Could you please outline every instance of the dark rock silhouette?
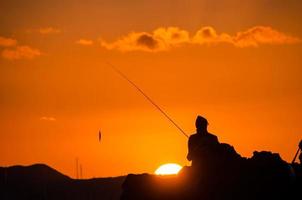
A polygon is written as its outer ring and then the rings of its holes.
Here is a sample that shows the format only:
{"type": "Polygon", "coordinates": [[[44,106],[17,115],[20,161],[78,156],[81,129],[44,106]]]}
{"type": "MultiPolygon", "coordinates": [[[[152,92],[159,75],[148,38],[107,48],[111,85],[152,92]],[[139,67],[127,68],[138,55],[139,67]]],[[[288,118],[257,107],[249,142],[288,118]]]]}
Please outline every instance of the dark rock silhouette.
{"type": "Polygon", "coordinates": [[[159,176],[143,174],[144,175],[128,175],[123,185],[123,192],[121,198],[123,200],[135,199],[154,200],[168,199],[187,200],[193,199],[212,200],[239,200],[243,200],[295,199],[301,195],[301,173],[299,175],[299,170],[301,171],[301,165],[295,163],[295,167],[282,160],[279,154],[264,151],[260,152],[255,152],[251,158],[244,158],[239,155],[231,145],[221,144],[211,145],[208,149],[200,154],[200,158],[203,164],[197,167],[184,167],[178,176],[159,176]]]}
{"type": "Polygon", "coordinates": [[[93,200],[106,199],[110,200],[119,199],[121,192],[121,186],[125,178],[126,177],[104,178],[99,178],[83,180],[78,180],[72,179],[43,164],[38,164],[25,167],[24,166],[0,167],[0,200],[45,200],[43,199],[51,200],[64,200],[68,199],[73,200],[93,200]]]}

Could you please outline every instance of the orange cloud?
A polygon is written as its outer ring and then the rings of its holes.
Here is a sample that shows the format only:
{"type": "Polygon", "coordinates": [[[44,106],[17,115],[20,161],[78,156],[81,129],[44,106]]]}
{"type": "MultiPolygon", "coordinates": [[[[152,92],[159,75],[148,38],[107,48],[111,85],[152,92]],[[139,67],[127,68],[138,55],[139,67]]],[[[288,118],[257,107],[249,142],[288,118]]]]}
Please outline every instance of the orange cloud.
{"type": "Polygon", "coordinates": [[[101,45],[109,50],[114,49],[122,51],[133,51],[138,50],[151,52],[160,51],[164,51],[182,44],[189,41],[189,33],[176,27],[170,27],[166,28],[159,28],[150,33],[143,32],[139,33],[133,32],[124,37],[121,38],[116,41],[111,43],[101,40],[101,45]]]}
{"type": "Polygon", "coordinates": [[[154,37],[159,39],[163,43],[167,43],[165,44],[169,47],[175,46],[188,42],[190,38],[189,35],[188,31],[184,30],[179,29],[181,28],[173,27],[169,27],[167,28],[160,28],[156,29],[153,33],[154,37]]]}
{"type": "Polygon", "coordinates": [[[238,32],[236,36],[233,38],[233,42],[235,46],[242,47],[247,47],[252,46],[256,47],[260,45],[261,44],[278,44],[276,45],[285,44],[291,44],[300,43],[301,39],[286,34],[273,29],[270,27],[258,26],[247,30],[247,31],[242,32],[238,32]]]}
{"type": "Polygon", "coordinates": [[[57,28],[51,27],[42,27],[44,28],[32,29],[27,30],[28,33],[32,33],[34,32],[39,33],[44,35],[51,34],[57,34],[61,33],[61,30],[57,28]]]}
{"type": "Polygon", "coordinates": [[[140,33],[131,33],[124,37],[117,40],[117,41],[110,43],[105,42],[107,41],[101,40],[101,46],[102,46],[110,50],[114,49],[125,52],[126,51],[133,51],[137,50],[146,51],[153,51],[161,49],[160,46],[159,41],[155,39],[152,35],[144,32],[140,33]]]}
{"type": "Polygon", "coordinates": [[[91,40],[83,39],[81,39],[75,42],[80,45],[87,46],[93,45],[94,42],[91,40]]]}
{"type": "Polygon", "coordinates": [[[2,52],[2,57],[9,60],[29,59],[32,59],[36,57],[41,55],[42,54],[39,49],[34,49],[28,46],[18,46],[14,49],[4,49],[2,52]]]}
{"type": "Polygon", "coordinates": [[[301,39],[289,35],[278,31],[270,27],[257,26],[245,31],[236,33],[234,36],[226,33],[222,33],[218,34],[216,30],[212,27],[203,27],[195,33],[193,37],[189,37],[189,32],[181,29],[177,27],[159,28],[150,33],[144,32],[133,32],[111,43],[101,40],[101,46],[102,46],[110,50],[117,50],[125,52],[130,51],[145,51],[150,52],[165,51],[170,49],[188,44],[203,45],[226,43],[239,47],[256,47],[262,44],[278,45],[285,44],[293,44],[300,43],[301,39]]]}
{"type": "Polygon", "coordinates": [[[50,27],[45,27],[47,28],[42,28],[38,29],[39,33],[44,34],[57,34],[61,32],[61,30],[56,28],[50,27]]]}
{"type": "Polygon", "coordinates": [[[7,38],[3,37],[0,36],[0,46],[3,47],[8,47],[15,46],[17,44],[17,40],[11,38],[7,38]]]}
{"type": "Polygon", "coordinates": [[[47,121],[56,121],[56,119],[57,118],[44,116],[40,118],[40,120],[47,121]]]}
{"type": "Polygon", "coordinates": [[[203,45],[204,44],[216,44],[225,42],[226,43],[232,43],[232,37],[229,35],[224,33],[220,34],[218,34],[214,28],[207,26],[209,27],[204,27],[197,31],[193,38],[192,37],[191,43],[203,45]]]}

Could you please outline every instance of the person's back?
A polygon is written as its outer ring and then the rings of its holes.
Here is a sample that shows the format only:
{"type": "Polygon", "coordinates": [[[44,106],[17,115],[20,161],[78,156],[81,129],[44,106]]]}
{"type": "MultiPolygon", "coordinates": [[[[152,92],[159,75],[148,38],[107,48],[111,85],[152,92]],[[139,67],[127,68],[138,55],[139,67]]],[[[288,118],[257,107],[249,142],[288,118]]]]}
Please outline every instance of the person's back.
{"type": "Polygon", "coordinates": [[[196,124],[197,133],[190,136],[188,143],[188,152],[187,159],[192,162],[192,166],[196,165],[200,159],[200,153],[207,150],[207,148],[210,148],[211,146],[219,144],[217,136],[214,135],[208,132],[207,129],[208,123],[206,119],[200,116],[198,116],[196,120],[196,124]]]}

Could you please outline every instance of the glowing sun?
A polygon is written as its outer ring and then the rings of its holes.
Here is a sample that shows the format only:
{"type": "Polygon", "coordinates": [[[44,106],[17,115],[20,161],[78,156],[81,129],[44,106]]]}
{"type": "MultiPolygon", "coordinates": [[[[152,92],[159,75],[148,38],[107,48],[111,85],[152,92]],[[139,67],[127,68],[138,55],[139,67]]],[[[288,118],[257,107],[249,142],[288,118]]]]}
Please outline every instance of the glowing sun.
{"type": "Polygon", "coordinates": [[[181,169],[182,167],[180,165],[172,163],[168,163],[170,164],[165,164],[160,166],[155,172],[156,175],[169,175],[178,174],[178,173],[181,169]]]}

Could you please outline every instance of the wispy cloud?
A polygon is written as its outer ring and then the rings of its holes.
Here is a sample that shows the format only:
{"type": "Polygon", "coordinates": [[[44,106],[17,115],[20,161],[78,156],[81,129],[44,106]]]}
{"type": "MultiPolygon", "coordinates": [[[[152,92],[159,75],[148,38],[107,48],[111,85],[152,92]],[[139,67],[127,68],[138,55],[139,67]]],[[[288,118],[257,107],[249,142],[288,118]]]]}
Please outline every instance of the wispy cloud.
{"type": "Polygon", "coordinates": [[[38,29],[39,33],[44,34],[56,34],[61,33],[61,30],[56,28],[51,27],[47,27],[45,28],[40,28],[39,31],[38,29]]]}
{"type": "Polygon", "coordinates": [[[32,48],[33,47],[25,46],[18,46],[13,49],[4,49],[2,52],[2,57],[9,60],[29,59],[32,59],[36,57],[41,55],[42,54],[40,50],[32,48]]]}
{"type": "Polygon", "coordinates": [[[47,121],[56,121],[56,119],[57,118],[44,116],[40,118],[40,120],[47,121]]]}
{"type": "Polygon", "coordinates": [[[32,59],[38,56],[42,55],[41,51],[39,50],[26,45],[17,45],[18,41],[16,39],[3,37],[0,36],[0,47],[3,47],[3,49],[1,53],[2,58],[10,60],[28,59],[32,59]]]}
{"type": "Polygon", "coordinates": [[[149,52],[166,51],[172,48],[187,45],[185,44],[206,45],[216,45],[222,43],[227,43],[239,47],[257,47],[262,44],[271,45],[293,44],[300,43],[301,39],[276,30],[270,27],[260,26],[256,26],[245,31],[239,32],[232,36],[232,35],[225,33],[219,33],[212,27],[203,27],[200,29],[191,37],[188,31],[181,29],[177,27],[159,28],[150,33],[144,32],[133,32],[112,42],[108,42],[100,38],[101,45],[109,50],[117,50],[125,52],[130,51],[145,51],[149,52]]]}
{"type": "Polygon", "coordinates": [[[1,37],[0,35],[0,46],[3,47],[7,47],[16,46],[17,44],[17,40],[11,38],[1,37]]]}
{"type": "Polygon", "coordinates": [[[28,28],[27,33],[39,33],[44,35],[51,34],[58,34],[62,32],[60,29],[52,27],[44,27],[40,28],[34,29],[29,29],[28,28]]]}
{"type": "Polygon", "coordinates": [[[76,41],[76,45],[77,44],[85,46],[89,46],[94,44],[95,43],[91,40],[85,39],[80,39],[76,41]]]}

